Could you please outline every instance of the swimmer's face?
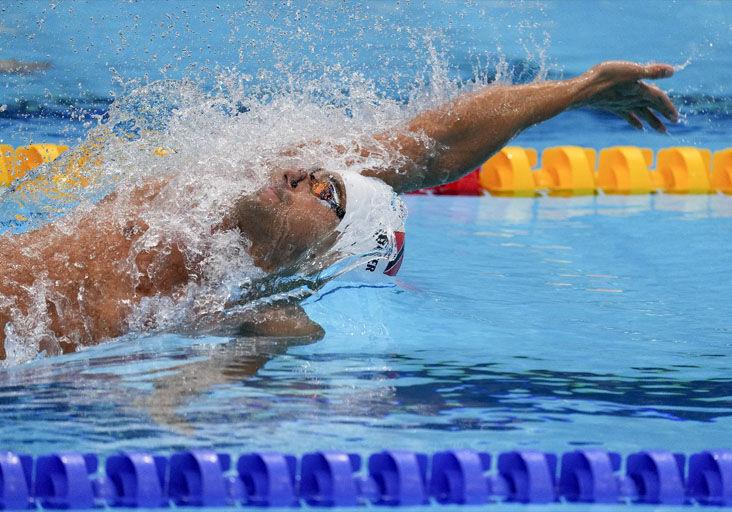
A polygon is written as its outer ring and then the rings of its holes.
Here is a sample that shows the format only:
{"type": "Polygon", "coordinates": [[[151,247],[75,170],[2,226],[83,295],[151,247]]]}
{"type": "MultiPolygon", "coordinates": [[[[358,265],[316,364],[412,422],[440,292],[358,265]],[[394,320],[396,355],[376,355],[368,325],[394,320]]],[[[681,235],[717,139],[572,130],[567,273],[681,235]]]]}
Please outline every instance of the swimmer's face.
{"type": "Polygon", "coordinates": [[[253,195],[242,199],[237,206],[237,222],[242,232],[251,242],[250,252],[256,264],[267,272],[291,265],[309,250],[315,251],[329,248],[334,243],[336,234],[335,230],[344,214],[346,205],[345,188],[340,175],[319,169],[303,170],[299,169],[275,172],[268,183],[253,195]]]}

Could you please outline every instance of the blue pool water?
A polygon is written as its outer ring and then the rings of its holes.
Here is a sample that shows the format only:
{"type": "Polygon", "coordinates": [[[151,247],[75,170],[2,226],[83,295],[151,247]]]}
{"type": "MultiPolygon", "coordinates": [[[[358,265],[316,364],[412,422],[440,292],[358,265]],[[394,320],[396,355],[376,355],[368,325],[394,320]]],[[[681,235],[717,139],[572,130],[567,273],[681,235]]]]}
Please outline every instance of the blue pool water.
{"type": "MultiPolygon", "coordinates": [[[[732,198],[725,196],[658,196],[517,199],[408,196],[407,258],[395,282],[377,286],[335,281],[305,303],[308,314],[325,328],[326,338],[311,345],[292,340],[182,336],[176,333],[128,337],[68,356],[47,358],[1,369],[0,380],[0,447],[37,454],[60,449],[102,452],[138,448],[165,452],[201,445],[233,451],[268,449],[300,453],[319,448],[366,452],[388,447],[428,451],[461,446],[495,452],[520,447],[560,451],[588,445],[627,453],[644,447],[688,451],[732,445],[732,287],[729,264],[732,259],[732,198]]],[[[76,143],[127,87],[116,81],[192,77],[210,88],[215,66],[233,67],[256,84],[268,84],[281,63],[306,74],[335,64],[373,77],[378,91],[395,98],[424,70],[430,53],[422,35],[431,32],[451,77],[470,78],[475,57],[492,66],[498,56],[506,57],[519,81],[545,69],[549,77],[573,76],[597,61],[610,58],[666,61],[686,67],[666,83],[684,118],[667,136],[636,131],[600,113],[573,111],[521,135],[514,143],[539,148],[571,143],[598,148],[626,143],[655,148],[692,144],[717,149],[731,146],[732,10],[723,2],[484,3],[480,2],[371,3],[346,5],[297,2],[283,6],[188,3],[177,9],[163,2],[117,3],[93,1],[73,3],[22,2],[0,6],[0,59],[49,60],[53,66],[44,73],[25,76],[0,75],[0,142],[19,145],[34,141],[76,143]]]]}
{"type": "Polygon", "coordinates": [[[517,142],[540,147],[568,142],[597,146],[632,143],[655,147],[667,145],[701,145],[715,149],[727,147],[732,77],[732,10],[722,1],[694,2],[645,1],[559,2],[356,2],[325,4],[295,0],[275,7],[267,2],[230,2],[186,1],[180,9],[172,9],[163,2],[120,3],[109,0],[84,0],[72,3],[22,0],[1,6],[0,59],[51,62],[49,71],[28,76],[0,76],[4,86],[0,88],[0,143],[25,144],[30,140],[73,143],[123,89],[122,82],[194,76],[206,83],[217,70],[234,69],[252,79],[251,83],[270,82],[281,76],[284,68],[318,75],[323,68],[331,67],[364,73],[387,95],[397,95],[419,75],[424,75],[429,40],[447,57],[450,76],[472,79],[476,66],[491,75],[500,56],[510,64],[513,79],[528,80],[542,67],[550,77],[573,76],[602,60],[664,61],[684,68],[664,84],[681,107],[683,121],[667,138],[626,129],[622,121],[585,113],[569,114],[523,134],[517,142]]]}
{"type": "Polygon", "coordinates": [[[25,364],[5,371],[1,398],[2,436],[7,446],[37,453],[61,447],[105,452],[127,448],[171,449],[192,445],[231,449],[248,448],[305,451],[320,448],[372,451],[387,446],[431,451],[451,447],[472,447],[495,451],[519,446],[561,451],[582,445],[627,451],[649,447],[691,450],[728,445],[732,425],[729,303],[732,285],[724,278],[732,252],[727,239],[732,225],[732,205],[726,197],[520,199],[410,197],[409,259],[395,286],[372,288],[333,284],[305,307],[327,332],[325,339],[312,345],[297,346],[251,339],[185,338],[173,334],[111,343],[77,354],[25,364]]]}

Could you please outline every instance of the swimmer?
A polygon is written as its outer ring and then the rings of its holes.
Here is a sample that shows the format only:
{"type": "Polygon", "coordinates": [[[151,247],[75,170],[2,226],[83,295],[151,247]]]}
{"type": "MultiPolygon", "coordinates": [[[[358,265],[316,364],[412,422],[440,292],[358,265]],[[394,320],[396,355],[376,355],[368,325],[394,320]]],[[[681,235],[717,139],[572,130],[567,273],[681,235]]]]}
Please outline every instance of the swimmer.
{"type": "Polygon", "coordinates": [[[51,63],[46,61],[20,61],[13,59],[0,59],[0,74],[8,74],[27,75],[46,70],[51,67],[51,63]]]}
{"type": "MultiPolygon", "coordinates": [[[[420,113],[405,124],[347,147],[316,140],[285,151],[281,162],[274,162],[269,183],[254,193],[237,199],[216,229],[239,234],[250,258],[264,275],[286,275],[304,261],[316,272],[332,261],[318,261],[319,254],[354,253],[363,248],[358,244],[374,232],[367,215],[377,202],[393,195],[451,182],[472,171],[523,130],[572,108],[589,107],[611,112],[638,129],[645,123],[659,132],[667,131],[659,115],[675,123],[679,114],[665,92],[643,80],[671,77],[673,69],[670,65],[605,62],[572,79],[510,86],[492,85],[459,96],[445,105],[420,113]],[[330,147],[331,151],[368,157],[381,155],[392,164],[362,170],[360,174],[344,169],[290,167],[288,158],[315,144],[330,147]],[[338,246],[349,235],[349,247],[338,246]]],[[[0,238],[0,325],[0,356],[5,359],[8,336],[34,336],[41,349],[53,355],[120,336],[130,329],[127,319],[146,297],[173,297],[198,278],[196,267],[207,255],[187,255],[183,240],[143,248],[134,258],[135,273],[122,263],[149,227],[140,214],[165,187],[165,179],[140,185],[126,198],[126,222],[115,221],[116,191],[82,214],[72,233],[53,222],[31,232],[0,238]]],[[[287,336],[315,339],[323,337],[323,329],[309,318],[297,302],[281,301],[257,310],[243,310],[239,316],[214,315],[193,323],[193,328],[210,332],[226,329],[255,336],[287,336]]],[[[395,224],[388,226],[393,241],[399,215],[394,214],[395,224]]]]}

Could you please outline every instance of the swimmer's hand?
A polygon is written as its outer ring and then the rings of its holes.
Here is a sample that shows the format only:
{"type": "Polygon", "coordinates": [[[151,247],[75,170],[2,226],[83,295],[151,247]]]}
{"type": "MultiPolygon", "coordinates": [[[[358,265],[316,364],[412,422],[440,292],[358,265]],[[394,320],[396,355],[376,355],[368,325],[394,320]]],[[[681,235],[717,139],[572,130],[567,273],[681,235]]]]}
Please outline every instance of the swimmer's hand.
{"type": "Polygon", "coordinates": [[[644,65],[636,63],[618,61],[601,63],[573,80],[582,85],[574,106],[595,108],[608,111],[624,119],[632,126],[642,130],[644,120],[657,132],[666,133],[666,127],[655,111],[673,123],[678,121],[678,112],[666,93],[658,87],[641,81],[645,79],[660,79],[672,76],[674,71],[672,66],[664,64],[654,64],[644,65]]]}

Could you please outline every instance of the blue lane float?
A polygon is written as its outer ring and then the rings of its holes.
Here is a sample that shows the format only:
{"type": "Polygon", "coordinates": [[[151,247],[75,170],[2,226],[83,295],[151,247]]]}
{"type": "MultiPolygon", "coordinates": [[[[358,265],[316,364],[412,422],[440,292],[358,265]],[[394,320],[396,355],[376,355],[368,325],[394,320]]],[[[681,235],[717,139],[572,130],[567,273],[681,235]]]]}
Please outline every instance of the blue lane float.
{"type": "Polygon", "coordinates": [[[57,453],[35,457],[10,452],[0,453],[0,510],[23,510],[40,507],[48,509],[89,509],[103,507],[161,508],[172,505],[201,507],[216,506],[296,507],[304,503],[312,507],[353,507],[361,505],[404,506],[439,504],[485,504],[505,502],[540,504],[560,502],[732,506],[732,450],[712,450],[696,453],[687,458],[682,454],[660,451],[644,451],[627,455],[624,466],[621,454],[597,450],[581,450],[565,453],[559,458],[555,454],[526,450],[500,453],[493,468],[491,454],[467,450],[442,451],[430,456],[417,452],[388,450],[369,455],[365,471],[359,454],[328,451],[308,453],[299,458],[292,455],[268,452],[247,453],[234,460],[229,454],[206,450],[190,450],[165,456],[139,452],[120,453],[107,457],[104,471],[100,470],[99,457],[93,454],[57,453]]]}
{"type": "Polygon", "coordinates": [[[9,452],[0,454],[0,506],[4,509],[19,509],[28,508],[32,498],[32,487],[31,483],[32,479],[32,469],[33,461],[31,457],[26,455],[19,455],[9,452]]]}
{"type": "Polygon", "coordinates": [[[168,458],[160,456],[154,456],[150,454],[129,452],[131,453],[110,456],[106,460],[105,475],[97,479],[96,495],[104,501],[115,507],[138,507],[153,508],[167,506],[169,499],[166,490],[166,481],[168,458]]]}
{"type": "Polygon", "coordinates": [[[93,454],[63,453],[39,456],[35,462],[35,472],[33,486],[33,500],[44,508],[53,509],[86,509],[94,507],[97,495],[98,486],[95,486],[93,476],[98,470],[98,457],[93,454]]]}
{"type": "MultiPolygon", "coordinates": [[[[296,506],[299,502],[297,490],[297,460],[295,456],[276,453],[253,453],[240,456],[237,466],[238,477],[242,483],[244,492],[244,497],[242,501],[245,505],[264,507],[281,507],[296,506]]],[[[303,456],[303,465],[306,460],[303,456]]]]}

